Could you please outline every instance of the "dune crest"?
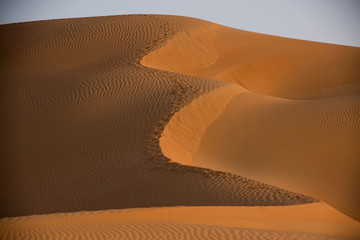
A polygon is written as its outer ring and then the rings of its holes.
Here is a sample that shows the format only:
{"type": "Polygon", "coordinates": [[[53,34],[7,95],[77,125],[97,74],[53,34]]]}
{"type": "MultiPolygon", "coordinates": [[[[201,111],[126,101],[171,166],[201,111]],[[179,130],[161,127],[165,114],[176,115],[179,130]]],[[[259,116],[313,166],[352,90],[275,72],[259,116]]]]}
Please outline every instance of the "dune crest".
{"type": "Polygon", "coordinates": [[[196,31],[192,30],[178,33],[161,48],[148,54],[141,59],[140,63],[145,66],[149,67],[156,66],[156,69],[164,70],[174,72],[180,71],[194,70],[194,69],[198,70],[210,67],[212,65],[218,60],[218,56],[214,47],[215,42],[217,25],[204,22],[197,25],[196,31]]]}
{"type": "MultiPolygon", "coordinates": [[[[210,51],[215,51],[218,56],[217,61],[206,68],[187,68],[181,67],[187,59],[184,55],[191,51],[184,51],[181,58],[174,58],[173,62],[155,60],[170,57],[174,48],[181,45],[176,36],[167,43],[171,47],[153,51],[146,56],[146,66],[237,84],[248,90],[246,94],[240,95],[232,99],[233,104],[224,116],[209,118],[207,106],[224,101],[223,96],[215,96],[204,105],[204,109],[199,110],[204,103],[197,99],[176,114],[165,129],[171,129],[173,137],[168,139],[164,130],[162,148],[165,155],[177,162],[234,173],[315,197],[325,201],[352,217],[359,219],[360,213],[359,203],[360,197],[358,176],[360,152],[356,146],[360,143],[359,118],[360,71],[356,64],[360,61],[360,48],[282,38],[237,30],[215,25],[213,46],[210,51]],[[204,127],[198,127],[195,122],[202,118],[209,120],[208,124],[198,124],[204,127]],[[210,126],[210,130],[203,130],[210,126]]],[[[207,56],[195,53],[198,60],[207,56]]],[[[206,34],[210,36],[211,27],[206,34]]]]}
{"type": "Polygon", "coordinates": [[[350,180],[358,170],[356,145],[359,127],[359,71],[357,63],[360,58],[360,49],[268,36],[229,28],[197,19],[175,16],[151,15],[128,15],[29,22],[0,26],[1,55],[0,60],[1,101],[0,116],[4,131],[0,138],[2,150],[0,154],[0,235],[4,239],[19,238],[25,235],[35,238],[119,238],[199,238],[216,236],[220,238],[255,237],[266,239],[310,238],[317,239],[339,239],[358,236],[359,225],[313,196],[318,196],[352,217],[358,217],[359,209],[354,206],[359,192],[351,190],[359,184],[350,180]],[[310,141],[331,136],[324,146],[340,151],[332,156],[333,161],[327,169],[340,171],[324,171],[326,151],[310,141]],[[170,206],[199,206],[193,207],[153,208],[170,206]],[[151,209],[121,210],[125,208],[147,208],[151,209]],[[336,161],[343,156],[344,165],[336,161]],[[287,225],[291,220],[300,225],[287,225]],[[252,218],[253,222],[247,221],[244,216],[252,218]],[[309,161],[301,161],[309,155],[309,161]]]}
{"type": "MultiPolygon", "coordinates": [[[[1,118],[5,131],[0,137],[5,151],[1,151],[0,184],[0,217],[53,213],[141,207],[169,206],[252,205],[290,205],[317,202],[315,198],[296,193],[220,171],[186,166],[173,162],[162,154],[159,142],[163,130],[174,114],[198,97],[227,85],[225,82],[150,68],[140,64],[142,58],[157,49],[166,48],[166,43],[178,36],[187,38],[188,43],[193,36],[198,40],[202,38],[206,26],[212,28],[210,23],[196,19],[172,16],[146,15],[129,15],[44,21],[4,25],[0,26],[0,39],[4,52],[1,56],[0,67],[2,89],[1,100],[1,118]],[[202,31],[201,35],[193,33],[197,28],[202,31]]],[[[199,52],[205,58],[209,57],[203,49],[199,52]]],[[[187,54],[193,51],[183,51],[187,54]]]]}
{"type": "Polygon", "coordinates": [[[225,108],[232,98],[246,90],[234,84],[231,84],[202,95],[187,105],[180,109],[180,111],[174,114],[170,120],[166,125],[160,139],[159,144],[164,155],[173,161],[181,163],[181,164],[194,166],[193,157],[197,152],[200,144],[201,139],[204,134],[207,127],[216,119],[220,116],[225,108]]]}
{"type": "Polygon", "coordinates": [[[208,50],[218,56],[215,63],[199,69],[196,64],[187,60],[196,58],[198,62],[206,62],[208,56],[197,51],[191,53],[192,46],[204,44],[199,39],[193,38],[190,44],[183,45],[181,41],[183,38],[176,36],[168,42],[164,48],[149,53],[144,59],[142,63],[150,67],[185,74],[239,84],[252,92],[284,98],[293,99],[305,99],[326,98],[360,94],[360,76],[358,64],[360,60],[360,48],[321,43],[273,36],[234,29],[216,24],[209,25],[206,21],[198,27],[190,29],[191,35],[200,35],[205,39],[212,39],[208,42],[214,44],[208,50]],[[188,47],[190,48],[180,53],[181,57],[172,58],[174,51],[188,47]],[[162,59],[173,59],[168,62],[162,59]]]}

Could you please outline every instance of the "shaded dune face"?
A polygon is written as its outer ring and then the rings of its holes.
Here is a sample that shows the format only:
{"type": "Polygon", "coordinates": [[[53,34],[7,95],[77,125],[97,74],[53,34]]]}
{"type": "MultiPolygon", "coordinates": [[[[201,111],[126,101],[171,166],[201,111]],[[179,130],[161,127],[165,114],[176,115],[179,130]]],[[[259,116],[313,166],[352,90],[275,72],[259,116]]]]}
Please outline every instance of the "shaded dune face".
{"type": "MultiPolygon", "coordinates": [[[[268,205],[289,205],[316,202],[314,198],[288,191],[233,174],[202,168],[186,166],[173,162],[163,155],[159,146],[159,139],[165,126],[174,114],[199,96],[231,84],[218,80],[155,69],[141,65],[140,60],[151,51],[162,47],[177,34],[191,33],[194,29],[216,26],[207,22],[183,17],[138,15],[46,21],[6,25],[0,26],[1,58],[0,62],[1,86],[1,121],[3,126],[0,177],[0,215],[4,217],[61,212],[138,207],[186,205],[237,205],[241,206],[268,205]]],[[[214,64],[215,55],[210,55],[211,61],[204,60],[201,64],[214,64]]]]}
{"type": "Polygon", "coordinates": [[[358,148],[360,141],[360,80],[360,49],[358,48],[275,37],[232,29],[218,25],[212,25],[207,31],[201,27],[187,34],[177,35],[162,48],[154,51],[144,57],[141,63],[147,66],[237,84],[230,91],[228,87],[204,94],[179,111],[165,127],[160,143],[163,153],[174,161],[182,163],[230,172],[312,196],[325,201],[339,210],[356,219],[360,219],[360,180],[358,176],[360,169],[360,153],[358,148]],[[190,54],[180,48],[182,42],[189,42],[189,37],[195,41],[188,49],[198,48],[190,54]],[[209,52],[204,52],[205,45],[199,40],[199,36],[211,43],[211,47],[206,48],[209,52]],[[197,65],[187,61],[188,57],[201,59],[197,65]]]}

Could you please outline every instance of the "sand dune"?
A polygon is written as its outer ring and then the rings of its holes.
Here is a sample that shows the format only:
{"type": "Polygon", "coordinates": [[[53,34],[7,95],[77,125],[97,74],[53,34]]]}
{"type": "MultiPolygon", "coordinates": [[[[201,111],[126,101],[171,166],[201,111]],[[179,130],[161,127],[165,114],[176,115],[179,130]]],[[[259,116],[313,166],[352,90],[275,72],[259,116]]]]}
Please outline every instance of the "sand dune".
{"type": "Polygon", "coordinates": [[[204,94],[184,107],[178,112],[173,115],[171,119],[166,125],[160,139],[159,143],[163,154],[170,159],[182,163],[180,164],[195,166],[197,165],[193,161],[193,156],[197,153],[202,138],[208,126],[220,116],[225,108],[234,97],[245,90],[237,85],[231,84],[230,85],[222,87],[213,91],[204,94]]]}
{"type": "Polygon", "coordinates": [[[325,201],[339,210],[356,219],[360,219],[360,181],[358,173],[360,169],[359,157],[360,153],[358,146],[360,139],[359,125],[360,121],[360,96],[304,101],[290,101],[268,97],[262,97],[248,93],[244,93],[237,96],[232,100],[223,113],[205,132],[193,161],[197,165],[227,171],[306,194],[325,201]]]}
{"type": "Polygon", "coordinates": [[[352,217],[359,219],[360,187],[358,177],[360,152],[358,146],[360,133],[358,128],[360,112],[360,97],[356,96],[306,101],[300,101],[288,100],[254,94],[240,88],[232,88],[233,95],[228,91],[229,87],[211,92],[200,97],[176,113],[164,130],[160,143],[163,153],[172,160],[182,163],[230,172],[312,196],[325,201],[352,217]],[[227,102],[231,102],[226,108],[222,108],[227,102]]]}
{"type": "Polygon", "coordinates": [[[0,232],[0,239],[14,239],[24,237],[28,239],[47,239],[51,238],[62,239],[76,238],[87,239],[220,239],[354,239],[360,237],[359,223],[345,216],[323,203],[317,203],[304,205],[281,207],[183,207],[113,210],[32,216],[26,217],[4,218],[0,220],[0,228],[7,230],[0,232]]]}
{"type": "MultiPolygon", "coordinates": [[[[145,65],[175,72],[220,80],[238,84],[238,97],[235,92],[201,100],[205,95],[197,99],[177,113],[166,127],[160,142],[164,154],[174,161],[182,163],[230,172],[313,196],[329,203],[338,209],[355,218],[360,220],[360,179],[358,178],[360,153],[357,146],[360,142],[359,118],[360,114],[360,71],[358,67],[360,60],[360,49],[356,48],[276,37],[235,30],[218,25],[212,25],[207,32],[200,28],[187,35],[177,35],[164,47],[145,56],[141,62],[145,65]],[[212,48],[208,48],[200,40],[195,43],[203,45],[190,54],[178,47],[191,36],[196,40],[198,35],[205,35],[206,43],[213,42],[212,48]],[[196,66],[185,59],[196,58],[205,58],[212,62],[196,66]],[[211,54],[204,54],[201,50],[207,48],[211,54]],[[218,57],[215,63],[209,55],[218,57]],[[225,105],[234,98],[224,112],[225,105]],[[218,111],[214,111],[214,106],[218,106],[218,111]]],[[[194,43],[190,48],[197,47],[194,43]]]]}
{"type": "Polygon", "coordinates": [[[167,16],[141,16],[130,16],[60,20],[6,25],[1,26],[1,41],[5,51],[2,55],[1,75],[3,89],[1,117],[5,127],[2,137],[6,150],[2,153],[0,194],[1,198],[0,211],[2,217],[62,212],[138,207],[187,205],[284,205],[314,202],[314,198],[293,193],[230,174],[172,163],[162,153],[158,143],[163,129],[174,113],[197,97],[228,84],[218,81],[147,68],[139,64],[141,58],[152,50],[160,47],[176,33],[188,32],[204,23],[199,20],[167,16]],[[253,189],[253,185],[263,186],[253,189]]]}
{"type": "Polygon", "coordinates": [[[357,179],[355,174],[358,170],[359,102],[360,73],[356,64],[360,59],[360,50],[356,48],[288,39],[236,30],[201,20],[183,17],[152,15],[129,15],[44,21],[4,25],[0,26],[1,56],[0,60],[1,94],[0,116],[3,128],[1,137],[0,188],[0,227],[4,229],[2,238],[9,239],[25,236],[32,238],[67,238],[73,236],[84,238],[169,238],[238,238],[282,239],[295,238],[320,239],[358,237],[359,225],[318,200],[325,201],[353,218],[359,217],[357,179]],[[99,210],[166,206],[279,206],[275,208],[214,207],[94,211],[99,210]],[[289,220],[306,225],[303,229],[288,225],[289,220]],[[303,223],[316,217],[319,228],[303,223]],[[315,145],[311,142],[324,138],[323,145],[315,145]],[[246,222],[245,215],[255,217],[252,223],[246,222]],[[310,213],[304,219],[300,216],[303,210],[310,213]],[[254,162],[249,154],[258,154],[254,162]],[[259,158],[265,148],[267,156],[259,158]],[[134,220],[127,220],[134,213],[134,220]]]}
{"type": "Polygon", "coordinates": [[[238,30],[214,24],[204,22],[205,26],[200,26],[189,34],[178,35],[162,48],[152,52],[144,57],[141,63],[147,66],[179,73],[219,80],[238,84],[253,92],[268,95],[292,99],[309,99],[356,95],[360,93],[360,73],[359,69],[360,55],[360,49],[356,47],[351,47],[300,40],[284,38],[238,30]],[[189,45],[189,52],[182,50],[184,41],[189,45]],[[187,59],[197,59],[199,63],[195,64],[187,59]],[[195,43],[189,44],[189,37],[193,38],[195,43]],[[209,43],[213,43],[211,47],[207,47],[209,43]],[[197,40],[201,37],[202,41],[197,40]]]}

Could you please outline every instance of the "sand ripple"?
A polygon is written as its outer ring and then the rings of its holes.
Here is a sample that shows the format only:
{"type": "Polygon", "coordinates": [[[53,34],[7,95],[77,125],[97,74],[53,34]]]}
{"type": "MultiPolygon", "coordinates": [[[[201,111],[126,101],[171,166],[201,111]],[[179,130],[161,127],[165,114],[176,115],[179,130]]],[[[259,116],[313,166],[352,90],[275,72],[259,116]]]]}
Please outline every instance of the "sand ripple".
{"type": "Polygon", "coordinates": [[[0,211],[1,217],[74,211],[157,206],[192,205],[284,205],[315,202],[313,198],[283,190],[230,174],[172,163],[163,155],[159,146],[159,139],[166,124],[174,114],[187,104],[201,95],[228,84],[224,82],[164,71],[142,66],[139,61],[151,51],[162,46],[175,35],[210,24],[201,21],[182,17],[137,15],[56,20],[4,25],[0,29],[0,37],[4,52],[1,62],[1,79],[4,91],[1,97],[1,119],[5,127],[2,141],[6,150],[1,156],[0,195],[0,211]]]}
{"type": "Polygon", "coordinates": [[[7,239],[142,239],[280,239],[354,239],[360,235],[359,224],[334,211],[329,212],[330,208],[322,203],[283,208],[275,207],[250,208],[244,207],[182,207],[141,209],[113,210],[59,214],[10,218],[0,219],[0,239],[7,239]],[[293,220],[289,224],[289,219],[293,220]]]}

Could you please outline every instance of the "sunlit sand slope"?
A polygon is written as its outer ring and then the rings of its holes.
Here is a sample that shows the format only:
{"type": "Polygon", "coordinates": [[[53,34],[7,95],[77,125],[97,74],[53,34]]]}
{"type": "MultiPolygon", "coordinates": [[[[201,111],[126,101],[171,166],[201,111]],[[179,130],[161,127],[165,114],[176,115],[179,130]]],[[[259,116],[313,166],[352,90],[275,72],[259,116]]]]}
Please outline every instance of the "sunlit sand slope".
{"type": "Polygon", "coordinates": [[[180,162],[182,164],[195,166],[193,160],[193,156],[197,153],[201,139],[209,125],[221,115],[229,102],[238,94],[245,91],[244,89],[237,85],[233,84],[217,89],[209,93],[204,94],[186,106],[182,108],[179,112],[175,113],[169,122],[165,127],[160,139],[160,146],[163,154],[174,161],[180,162]]]}
{"type": "Polygon", "coordinates": [[[203,136],[197,152],[193,158],[195,165],[207,167],[235,173],[309,195],[325,201],[344,213],[360,220],[360,180],[358,172],[360,172],[360,132],[359,128],[360,120],[360,96],[301,101],[292,101],[248,93],[244,93],[235,97],[216,121],[210,125],[203,136]]]}
{"type": "Polygon", "coordinates": [[[148,54],[140,61],[144,65],[161,69],[233,83],[238,86],[235,91],[220,90],[203,95],[176,113],[165,128],[160,143],[164,154],[176,162],[226,171],[252,178],[316,197],[327,202],[348,215],[360,221],[360,181],[358,173],[360,169],[360,87],[360,48],[282,38],[237,30],[213,24],[207,27],[201,27],[189,33],[178,34],[163,47],[148,54]],[[192,63],[193,59],[198,59],[197,63],[192,63]],[[186,43],[186,51],[182,43],[186,43]]]}
{"type": "Polygon", "coordinates": [[[181,163],[221,170],[245,176],[288,189],[310,195],[325,201],[352,217],[358,218],[360,197],[360,182],[358,178],[360,151],[358,147],[360,142],[360,134],[359,130],[360,116],[359,96],[304,101],[296,100],[289,100],[254,94],[238,87],[227,87],[211,92],[200,97],[176,113],[166,126],[160,141],[160,145],[164,154],[173,160],[181,163]],[[228,103],[228,107],[221,108],[228,103]]]}
{"type": "Polygon", "coordinates": [[[345,216],[323,203],[317,203],[296,206],[276,207],[183,207],[113,210],[90,212],[85,212],[9,218],[0,219],[0,229],[4,229],[0,234],[1,239],[58,239],[195,239],[276,239],[280,240],[284,239],[355,239],[360,237],[359,223],[345,216]]]}
{"type": "Polygon", "coordinates": [[[162,154],[159,144],[161,133],[173,114],[199,96],[230,85],[230,83],[154,69],[141,65],[140,60],[151,51],[164,47],[167,41],[178,35],[188,35],[188,44],[183,46],[183,51],[204,54],[204,61],[190,60],[195,64],[203,66],[215,63],[216,56],[205,51],[214,43],[203,38],[203,30],[196,37],[202,41],[191,41],[195,29],[204,29],[212,36],[211,30],[218,25],[203,21],[184,17],[138,15],[57,20],[4,25],[0,27],[1,58],[0,62],[1,86],[1,119],[3,130],[1,135],[0,200],[0,216],[4,217],[63,212],[139,207],[187,205],[289,205],[316,202],[314,198],[287,191],[229,173],[186,166],[172,162],[162,154]],[[188,50],[191,42],[195,42],[195,46],[188,50]]]}
{"type": "Polygon", "coordinates": [[[253,92],[285,98],[298,99],[308,99],[355,95],[360,92],[360,72],[359,68],[360,56],[360,48],[291,39],[255,33],[234,29],[214,24],[208,24],[204,26],[200,26],[194,31],[177,35],[162,48],[145,56],[141,62],[144,65],[174,72],[215,79],[238,84],[253,92]]]}

